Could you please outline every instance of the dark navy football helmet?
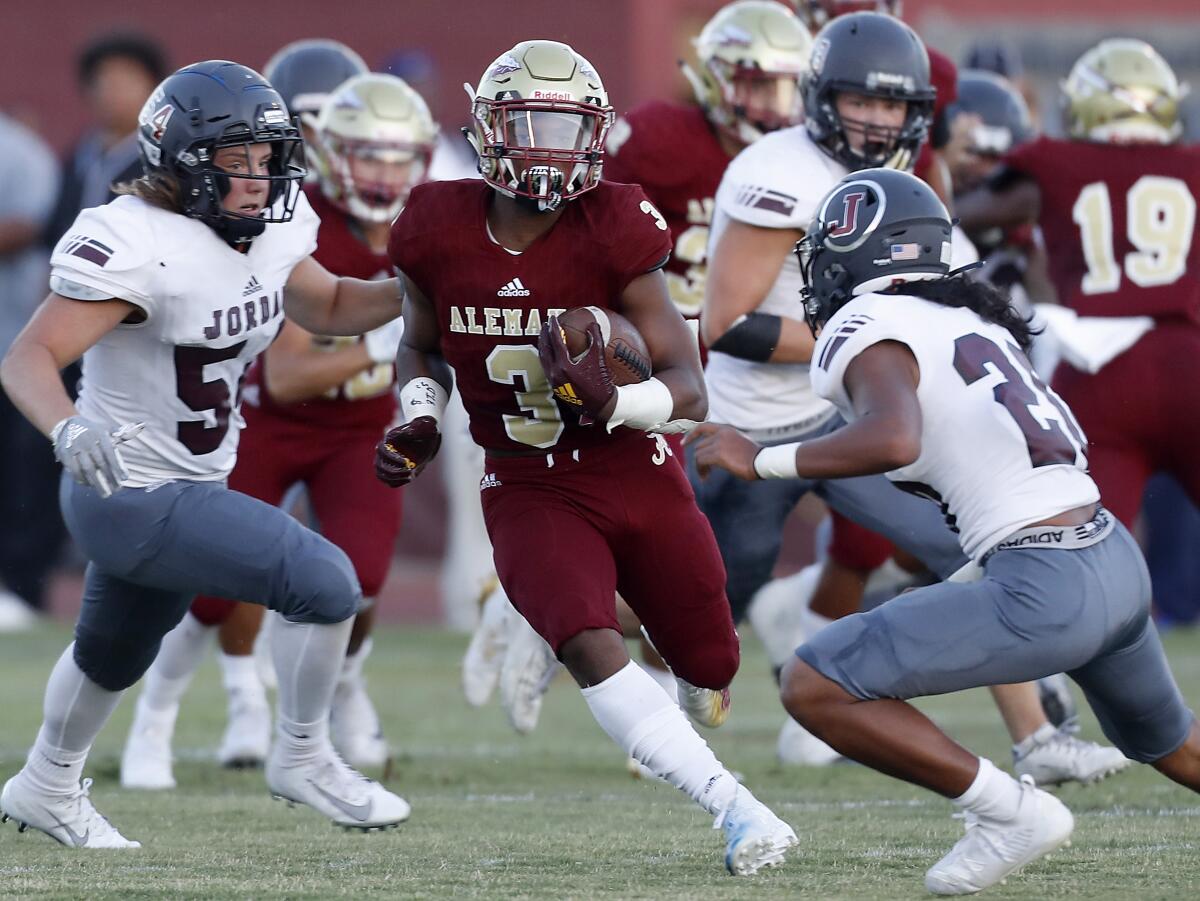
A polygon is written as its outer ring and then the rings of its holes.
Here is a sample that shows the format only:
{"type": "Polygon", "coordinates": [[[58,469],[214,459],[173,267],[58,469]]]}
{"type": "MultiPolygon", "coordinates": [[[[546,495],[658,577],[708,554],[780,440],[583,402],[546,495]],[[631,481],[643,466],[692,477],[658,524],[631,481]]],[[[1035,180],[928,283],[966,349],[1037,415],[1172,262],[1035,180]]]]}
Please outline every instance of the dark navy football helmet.
{"type": "Polygon", "coordinates": [[[919,37],[907,25],[889,16],[868,11],[835,18],[818,33],[814,40],[804,98],[806,126],[813,141],[850,170],[882,166],[901,152],[914,159],[931,126],[935,93],[930,80],[930,65],[927,50],[919,37]],[[907,115],[900,129],[883,128],[844,121],[836,109],[836,95],[845,91],[907,102],[907,115]],[[864,130],[867,141],[862,151],[852,150],[846,135],[847,124],[864,130]]]}
{"type": "Polygon", "coordinates": [[[231,61],[212,60],[186,66],[164,80],[146,102],[139,117],[138,141],[144,172],[177,184],[183,213],[206,223],[231,243],[246,243],[262,232],[266,224],[290,221],[306,171],[302,165],[302,139],[280,96],[259,73],[231,61]],[[216,152],[227,147],[245,147],[248,159],[251,143],[269,143],[273,149],[266,175],[229,173],[215,167],[216,152]],[[233,177],[269,181],[266,208],[258,215],[233,212],[221,208],[233,177]]]}
{"type": "Polygon", "coordinates": [[[337,41],[325,39],[313,39],[293,42],[280,49],[267,63],[263,70],[264,77],[280,94],[290,112],[297,115],[317,113],[328,96],[350,78],[370,71],[364,61],[354,50],[337,41]]]}
{"type": "Polygon", "coordinates": [[[795,246],[805,283],[802,294],[807,322],[814,332],[853,297],[912,281],[942,278],[950,273],[952,221],[943,203],[925,182],[908,173],[893,169],[877,168],[849,174],[824,198],[803,239],[795,246]]]}
{"type": "Polygon", "coordinates": [[[976,114],[982,122],[969,135],[969,150],[984,156],[1000,157],[1015,147],[1032,139],[1034,130],[1030,113],[1023,97],[1006,79],[991,72],[979,70],[964,70],[959,73],[957,85],[957,100],[949,107],[947,115],[950,119],[961,113],[976,114]]]}

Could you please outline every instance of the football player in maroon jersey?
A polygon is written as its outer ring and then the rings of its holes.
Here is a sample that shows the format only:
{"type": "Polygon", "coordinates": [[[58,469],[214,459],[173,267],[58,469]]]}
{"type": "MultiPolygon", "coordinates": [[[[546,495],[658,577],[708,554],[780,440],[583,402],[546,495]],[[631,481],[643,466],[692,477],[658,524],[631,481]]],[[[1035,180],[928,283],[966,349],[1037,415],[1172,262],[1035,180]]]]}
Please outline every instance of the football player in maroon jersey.
{"type": "MultiPolygon", "coordinates": [[[[232,488],[273,504],[283,503],[288,490],[303,483],[321,532],[350,556],[368,603],[356,619],[331,712],[331,730],[338,752],[358,766],[383,766],[388,752],[376,712],[366,692],[361,670],[371,648],[372,601],[386,579],[400,523],[400,493],[388,491],[361,465],[396,415],[393,362],[403,323],[397,319],[360,337],[316,336],[288,319],[275,341],[248,373],[241,454],[229,481],[232,488]]],[[[413,185],[425,179],[437,129],[422,98],[398,77],[367,73],[348,80],[327,98],[314,122],[315,151],[322,161],[320,180],[305,190],[321,221],[315,257],[332,273],[363,279],[389,277],[392,268],[386,252],[390,226],[413,185]]],[[[229,704],[229,720],[217,757],[224,766],[257,765],[266,757],[270,738],[269,708],[251,651],[264,608],[230,599],[199,596],[181,625],[168,636],[149,674],[122,761],[122,782],[126,787],[169,788],[174,784],[170,763],[170,735],[179,699],[205,651],[213,627],[220,626],[220,662],[229,704]]]]}
{"type": "Polygon", "coordinates": [[[613,601],[619,589],[680,681],[681,704],[697,719],[712,725],[724,719],[740,652],[723,589],[724,572],[711,530],[661,431],[682,429],[705,416],[707,401],[694,337],[670,300],[661,270],[671,249],[667,224],[639,187],[599,181],[604,142],[613,114],[600,78],[589,62],[564,43],[527,40],[491,63],[473,94],[471,134],[484,180],[430,183],[416,188],[394,226],[388,252],[405,281],[404,335],[397,361],[404,424],[389,431],[377,450],[376,473],[391,486],[409,483],[436,453],[452,366],[475,440],[487,451],[482,501],[499,579],[516,608],[552,648],[579,685],[597,722],[623,750],[716,815],[728,838],[726,866],[737,875],[781,862],[796,836],[724,768],[667,693],[628,657],[613,601]],[[600,324],[592,324],[590,347],[576,358],[567,352],[556,314],[581,305],[613,310],[627,317],[647,342],[654,370],[649,380],[615,389],[604,358],[600,324]]]}
{"type": "Polygon", "coordinates": [[[989,185],[962,200],[959,212],[968,229],[1038,223],[1042,227],[1058,301],[1080,315],[1075,332],[1090,325],[1086,317],[1109,317],[1106,334],[1067,354],[1055,373],[1054,387],[1073,408],[1089,440],[1088,463],[1108,508],[1127,525],[1137,516],[1146,479],[1157,470],[1172,473],[1196,503],[1200,503],[1200,418],[1192,414],[1200,408],[1200,243],[1195,239],[1197,199],[1200,195],[1200,151],[1180,144],[1180,85],[1167,63],[1147,44],[1126,38],[1102,41],[1075,64],[1065,84],[1067,140],[1041,137],[1014,150],[989,185]],[[1125,328],[1113,329],[1113,316],[1121,320],[1125,328]]]}

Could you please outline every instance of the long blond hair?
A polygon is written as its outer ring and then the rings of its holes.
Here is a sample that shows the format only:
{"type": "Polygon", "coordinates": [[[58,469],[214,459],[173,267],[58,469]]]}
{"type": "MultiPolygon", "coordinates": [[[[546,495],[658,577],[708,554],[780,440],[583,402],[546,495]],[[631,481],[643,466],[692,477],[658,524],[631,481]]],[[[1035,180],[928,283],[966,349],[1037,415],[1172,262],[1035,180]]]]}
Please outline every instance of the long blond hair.
{"type": "Polygon", "coordinates": [[[128,195],[138,197],[149,204],[167,211],[182,214],[184,210],[180,188],[177,182],[160,174],[147,174],[132,180],[113,185],[113,192],[117,195],[128,195]]]}

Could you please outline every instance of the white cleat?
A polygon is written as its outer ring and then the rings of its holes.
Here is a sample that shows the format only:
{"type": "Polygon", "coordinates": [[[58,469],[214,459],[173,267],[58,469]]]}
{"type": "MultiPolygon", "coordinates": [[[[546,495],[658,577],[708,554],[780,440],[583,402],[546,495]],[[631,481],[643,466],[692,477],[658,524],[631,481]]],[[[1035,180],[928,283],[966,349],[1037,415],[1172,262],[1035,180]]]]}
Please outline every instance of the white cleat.
{"type": "Polygon", "coordinates": [[[0,587],[0,633],[15,633],[30,629],[38,622],[38,617],[32,608],[20,597],[0,587]]]}
{"type": "Polygon", "coordinates": [[[389,751],[377,713],[367,693],[364,678],[358,677],[341,680],[337,686],[330,714],[330,726],[334,746],[345,760],[354,767],[383,767],[388,759],[389,751]]]}
{"type": "Polygon", "coordinates": [[[810,637],[806,632],[804,614],[814,593],[822,571],[822,564],[813,564],[790,576],[769,580],[753,595],[747,610],[747,619],[766,650],[769,661],[773,667],[781,667],[790,660],[796,648],[810,637]]]}
{"type": "Polygon", "coordinates": [[[462,684],[465,697],[471,706],[480,707],[487,703],[498,683],[508,645],[510,620],[519,615],[509,601],[502,587],[497,584],[485,601],[480,614],[480,618],[462,661],[462,684]]]}
{"type": "Polygon", "coordinates": [[[178,706],[174,705],[169,711],[161,712],[148,710],[139,699],[132,725],[123,750],[120,766],[120,783],[123,788],[143,790],[169,790],[177,787],[173,774],[171,745],[178,706]]]}
{"type": "Polygon", "coordinates": [[[1071,781],[1087,784],[1095,783],[1130,766],[1132,761],[1116,748],[1082,740],[1046,723],[1026,740],[1032,746],[1019,753],[1014,748],[1014,770],[1018,776],[1030,776],[1037,785],[1057,785],[1071,781]]]}
{"type": "Polygon", "coordinates": [[[231,768],[256,768],[263,765],[269,753],[272,727],[271,709],[263,701],[255,702],[238,694],[230,695],[227,724],[217,754],[217,759],[221,766],[231,768]]]}
{"type": "Polygon", "coordinates": [[[528,734],[536,728],[545,694],[561,665],[548,644],[519,614],[514,614],[510,621],[508,644],[499,678],[500,703],[517,733],[528,734]]]}
{"type": "Polygon", "coordinates": [[[21,833],[31,827],[43,832],[68,847],[88,849],[132,849],[141,847],[139,842],[126,839],[93,806],[88,796],[92,779],[84,779],[74,792],[65,795],[49,794],[32,787],[22,771],[7,781],[0,795],[0,823],[11,819],[17,822],[21,833]]]}
{"type": "Polygon", "coordinates": [[[731,708],[731,695],[728,687],[719,690],[697,687],[677,676],[678,694],[678,704],[696,724],[710,728],[720,727],[727,719],[731,708]]]}
{"type": "Polygon", "coordinates": [[[842,755],[822,740],[810,732],[793,719],[789,717],[784,723],[778,735],[776,753],[780,762],[787,765],[820,767],[830,765],[842,759],[842,755]]]}
{"type": "Polygon", "coordinates": [[[752,795],[748,788],[739,785],[733,801],[716,819],[713,828],[724,828],[727,840],[725,862],[727,870],[734,876],[752,875],[762,868],[776,866],[784,862],[787,851],[799,844],[794,830],[752,795]]]}
{"type": "Polygon", "coordinates": [[[330,818],[337,825],[347,829],[373,830],[396,826],[410,818],[411,808],[406,801],[350,767],[330,748],[315,760],[293,765],[273,754],[266,765],[266,780],[272,796],[290,802],[303,804],[330,818]]]}
{"type": "Polygon", "coordinates": [[[1025,865],[1047,854],[1067,842],[1072,834],[1074,822],[1072,814],[1057,798],[1037,788],[1026,775],[1021,780],[1021,799],[1016,816],[1011,820],[1004,821],[978,817],[968,812],[965,817],[966,833],[945,856],[926,872],[925,886],[930,892],[940,895],[973,894],[996,884],[1025,865]]]}

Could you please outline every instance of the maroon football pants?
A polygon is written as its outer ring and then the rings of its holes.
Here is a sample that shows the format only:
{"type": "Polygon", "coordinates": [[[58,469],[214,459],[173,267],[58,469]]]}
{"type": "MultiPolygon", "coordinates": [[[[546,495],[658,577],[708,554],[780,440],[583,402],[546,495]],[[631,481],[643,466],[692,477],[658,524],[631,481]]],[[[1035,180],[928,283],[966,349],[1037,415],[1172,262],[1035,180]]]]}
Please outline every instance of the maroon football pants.
{"type": "Polygon", "coordinates": [[[1189,494],[1194,504],[1200,505],[1200,326],[1180,321],[1162,322],[1093,376],[1062,363],[1054,375],[1053,387],[1071,407],[1087,437],[1089,470],[1100,489],[1103,504],[1129,528],[1138,514],[1146,481],[1154,472],[1165,471],[1173,475],[1189,494]]]}
{"type": "MultiPolygon", "coordinates": [[[[372,466],[374,450],[382,432],[371,429],[323,429],[246,407],[247,426],[241,437],[237,463],[229,479],[229,487],[277,507],[293,484],[304,483],[321,534],[349,555],[366,598],[378,594],[388,573],[401,518],[401,491],[389,488],[375,478],[372,466]]],[[[238,600],[199,596],[192,602],[192,615],[207,625],[218,625],[228,618],[238,600]]]]}
{"type": "Polygon", "coordinates": [[[724,590],[725,572],[713,533],[668,442],[651,436],[625,435],[600,448],[527,457],[488,457],[482,490],[482,503],[499,579],[515,607],[558,654],[563,642],[588,629],[619,629],[614,598],[618,591],[641,621],[656,648],[676,675],[699,687],[721,689],[731,682],[739,665],[739,646],[724,590]]]}

